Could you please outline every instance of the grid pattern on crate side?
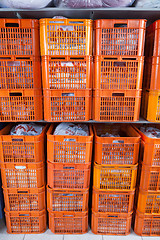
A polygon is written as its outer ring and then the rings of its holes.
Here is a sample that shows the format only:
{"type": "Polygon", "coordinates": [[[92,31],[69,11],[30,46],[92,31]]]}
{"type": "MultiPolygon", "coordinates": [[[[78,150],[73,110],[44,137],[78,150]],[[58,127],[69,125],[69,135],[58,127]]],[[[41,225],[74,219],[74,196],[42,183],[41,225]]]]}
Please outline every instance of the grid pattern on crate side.
{"type": "Polygon", "coordinates": [[[117,96],[107,97],[101,97],[100,114],[100,120],[104,120],[109,121],[109,120],[114,121],[119,121],[123,120],[130,121],[134,120],[135,103],[136,99],[135,97],[131,97],[117,96]]]}
{"type": "Polygon", "coordinates": [[[116,60],[104,61],[106,60],[101,61],[101,77],[100,88],[103,89],[111,89],[109,90],[118,89],[122,90],[125,89],[136,89],[137,85],[137,81],[138,65],[139,65],[138,61],[130,60],[130,61],[126,59],[126,61],[120,61],[116,60]]]}
{"type": "Polygon", "coordinates": [[[150,174],[148,186],[148,190],[154,191],[158,191],[156,190],[160,191],[160,171],[154,171],[150,172],[150,174]]]}
{"type": "Polygon", "coordinates": [[[47,29],[48,47],[48,55],[85,55],[86,49],[86,26],[78,26],[74,25],[68,26],[62,26],[63,24],[56,23],[56,25],[47,25],[47,29]]]}
{"type": "Polygon", "coordinates": [[[16,28],[12,27],[2,28],[1,26],[0,31],[0,55],[32,55],[33,53],[33,46],[32,33],[32,29],[26,28],[16,28]]]}
{"type": "Polygon", "coordinates": [[[0,119],[4,121],[12,120],[14,121],[23,120],[21,121],[26,120],[30,121],[35,120],[35,112],[34,97],[27,97],[15,96],[12,96],[8,97],[0,97],[0,119]]]}
{"type": "Polygon", "coordinates": [[[101,51],[101,55],[121,55],[136,56],[138,52],[138,45],[139,33],[139,29],[133,29],[122,28],[118,29],[102,29],[102,38],[101,51]]]}
{"type": "Polygon", "coordinates": [[[126,234],[127,221],[127,217],[126,219],[124,218],[120,218],[116,219],[116,217],[112,216],[114,217],[100,218],[99,216],[98,221],[98,227],[97,232],[101,234],[103,233],[106,234],[126,234]]]}
{"type": "Polygon", "coordinates": [[[10,211],[39,211],[38,202],[38,194],[34,193],[35,194],[27,194],[27,192],[24,196],[24,194],[8,194],[9,203],[10,209],[10,211]]]}
{"type": "Polygon", "coordinates": [[[132,170],[130,169],[117,169],[101,168],[100,179],[100,189],[122,189],[129,190],[131,189],[132,175],[132,170]]]}
{"type": "Polygon", "coordinates": [[[75,59],[72,61],[63,61],[53,60],[49,61],[49,88],[52,89],[86,89],[88,77],[87,74],[87,62],[84,60],[76,59],[76,62],[75,59]]]}
{"type": "Polygon", "coordinates": [[[157,98],[158,102],[157,105],[156,118],[157,121],[160,121],[160,96],[158,96],[158,100],[157,98]]]}
{"type": "Polygon", "coordinates": [[[34,143],[31,143],[23,142],[23,145],[22,142],[15,141],[9,142],[3,141],[2,144],[3,152],[4,162],[21,163],[19,162],[25,163],[23,162],[30,163],[35,162],[35,147],[34,143]]]}
{"type": "Polygon", "coordinates": [[[152,166],[160,166],[160,144],[154,144],[154,151],[153,156],[154,156],[152,164],[154,165],[152,166]]]}
{"type": "Polygon", "coordinates": [[[102,164],[117,164],[117,160],[119,164],[131,164],[133,163],[134,151],[134,144],[130,143],[111,143],[109,144],[103,144],[102,147],[102,164]]]}
{"type": "Polygon", "coordinates": [[[69,141],[59,142],[58,141],[54,143],[54,162],[69,163],[85,163],[86,159],[86,143],[78,143],[69,141]]]}
{"type": "Polygon", "coordinates": [[[18,169],[5,169],[5,172],[7,184],[7,188],[36,188],[37,186],[37,170],[35,169],[20,169],[16,168],[18,169]]]}
{"type": "MultiPolygon", "coordinates": [[[[6,61],[0,60],[0,89],[24,89],[28,88],[29,89],[33,89],[34,85],[33,66],[33,62],[34,61],[25,59],[22,61],[23,60],[17,61],[12,61],[10,60],[6,61]]],[[[38,80],[41,81],[41,79],[38,80]]]]}
{"type": "Polygon", "coordinates": [[[74,97],[74,94],[71,94],[71,96],[65,96],[65,92],[64,95],[61,97],[51,97],[51,116],[52,120],[59,121],[63,121],[81,120],[85,120],[85,97],[74,97]]]}
{"type": "Polygon", "coordinates": [[[128,213],[129,204],[130,200],[130,196],[126,194],[126,195],[118,193],[118,195],[115,191],[115,193],[106,194],[102,193],[103,194],[99,193],[98,200],[98,211],[101,212],[107,212],[128,213]]]}
{"type": "Polygon", "coordinates": [[[82,211],[83,207],[83,193],[76,193],[70,192],[72,193],[53,193],[52,196],[52,211],[82,211]]]}
{"type": "Polygon", "coordinates": [[[82,189],[84,188],[85,176],[85,175],[89,173],[90,170],[81,170],[83,169],[77,170],[71,167],[66,167],[66,169],[60,170],[54,170],[53,175],[54,175],[54,179],[53,184],[54,188],[61,188],[59,189],[66,188],[70,188],[74,189],[74,188],[78,189],[82,189]]]}
{"type": "Polygon", "coordinates": [[[159,218],[155,219],[150,219],[146,218],[148,219],[144,219],[143,223],[142,232],[143,235],[156,235],[154,236],[160,235],[160,220],[159,218]]]}
{"type": "Polygon", "coordinates": [[[54,220],[55,222],[55,233],[67,233],[74,234],[72,233],[76,234],[83,233],[83,223],[84,219],[80,217],[70,217],[70,218],[68,217],[64,218],[66,217],[60,218],[56,217],[54,220]]]}
{"type": "Polygon", "coordinates": [[[25,233],[23,232],[30,233],[34,233],[39,232],[39,217],[26,217],[21,216],[19,217],[10,217],[11,227],[12,234],[13,233],[25,233]]]}
{"type": "Polygon", "coordinates": [[[152,195],[148,194],[145,207],[145,213],[152,214],[152,213],[157,214],[159,214],[160,212],[160,194],[158,195],[152,195]]]}

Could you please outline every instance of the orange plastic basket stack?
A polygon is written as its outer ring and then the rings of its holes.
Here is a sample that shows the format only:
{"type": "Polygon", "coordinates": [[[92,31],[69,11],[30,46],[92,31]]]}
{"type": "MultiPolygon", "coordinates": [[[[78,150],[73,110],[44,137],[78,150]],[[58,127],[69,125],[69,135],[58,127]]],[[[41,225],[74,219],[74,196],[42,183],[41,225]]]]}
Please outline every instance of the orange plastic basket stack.
{"type": "Polygon", "coordinates": [[[141,113],[144,118],[149,121],[154,122],[160,122],[160,105],[159,101],[160,95],[160,80],[159,82],[160,74],[160,46],[159,42],[160,32],[160,20],[157,20],[147,28],[146,35],[146,39],[145,56],[146,54],[145,62],[143,91],[142,104],[142,108],[141,113]]]}
{"type": "Polygon", "coordinates": [[[82,19],[40,19],[40,38],[42,62],[42,74],[44,98],[44,119],[47,121],[54,122],[87,121],[91,118],[92,76],[91,77],[92,69],[92,20],[82,19]]]}
{"type": "Polygon", "coordinates": [[[89,126],[89,136],[79,136],[55,135],[54,133],[56,126],[52,124],[49,129],[47,133],[47,178],[48,187],[47,188],[47,207],[49,214],[49,227],[53,233],[60,234],[82,234],[88,232],[88,204],[89,194],[90,176],[92,153],[93,133],[92,128],[93,127],[89,126]]]}
{"type": "Polygon", "coordinates": [[[106,19],[94,21],[94,36],[95,40],[94,49],[94,63],[93,108],[93,119],[99,121],[135,121],[139,120],[140,107],[143,72],[144,56],[143,58],[144,50],[145,31],[146,21],[144,20],[120,20],[116,19],[112,20],[106,19]]]}
{"type": "Polygon", "coordinates": [[[5,210],[7,229],[8,233],[20,234],[25,233],[40,233],[45,231],[46,227],[46,219],[45,186],[45,146],[46,142],[45,137],[48,126],[44,124],[41,134],[33,136],[21,135],[10,135],[10,131],[15,124],[12,123],[3,128],[0,132],[0,157],[1,173],[3,190],[4,194],[5,210]]]}
{"type": "Polygon", "coordinates": [[[136,129],[141,136],[142,139],[141,144],[141,148],[142,168],[140,182],[139,189],[136,213],[134,230],[138,235],[145,236],[160,236],[159,225],[160,227],[160,169],[160,138],[153,138],[145,135],[144,129],[150,127],[154,127],[160,129],[158,125],[151,124],[147,124],[142,130],[138,124],[136,129]]]}
{"type": "Polygon", "coordinates": [[[35,121],[43,119],[42,108],[42,100],[41,77],[40,52],[39,35],[39,21],[30,19],[2,19],[0,25],[0,92],[0,121],[9,121],[7,122],[16,121],[35,121]]]}
{"type": "Polygon", "coordinates": [[[137,171],[137,166],[140,140],[140,136],[132,126],[128,125],[122,125],[114,124],[113,126],[106,124],[102,126],[101,124],[96,124],[94,127],[95,140],[94,151],[94,165],[93,182],[92,205],[92,229],[93,233],[97,234],[120,235],[126,235],[130,233],[135,191],[137,171]]]}

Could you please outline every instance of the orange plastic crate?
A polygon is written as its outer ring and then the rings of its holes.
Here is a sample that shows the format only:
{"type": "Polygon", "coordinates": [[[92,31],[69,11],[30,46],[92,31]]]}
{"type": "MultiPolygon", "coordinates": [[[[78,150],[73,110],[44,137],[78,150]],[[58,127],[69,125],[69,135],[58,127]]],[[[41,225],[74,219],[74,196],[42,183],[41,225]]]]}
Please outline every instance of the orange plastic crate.
{"type": "Polygon", "coordinates": [[[13,122],[24,121],[38,121],[43,119],[42,102],[42,91],[40,90],[36,90],[28,89],[26,90],[1,90],[0,93],[0,121],[2,121],[6,122],[6,121],[10,122],[15,121],[13,122]]]}
{"type": "Polygon", "coordinates": [[[134,195],[135,191],[106,191],[93,188],[92,195],[92,208],[94,212],[116,213],[128,213],[132,211],[133,211],[134,197],[134,195]]]}
{"type": "Polygon", "coordinates": [[[151,167],[143,164],[142,167],[141,175],[140,186],[141,189],[147,191],[160,191],[160,168],[158,167],[151,167]]]}
{"type": "Polygon", "coordinates": [[[58,234],[83,234],[88,232],[88,212],[59,212],[53,213],[55,212],[49,212],[49,228],[53,233],[58,234]]]}
{"type": "MultiPolygon", "coordinates": [[[[150,138],[148,137],[142,132],[140,130],[141,125],[136,125],[136,128],[134,125],[134,127],[138,132],[140,135],[142,139],[141,140],[141,159],[142,159],[144,164],[150,166],[156,167],[160,167],[160,139],[158,138],[150,138]]],[[[154,127],[160,129],[160,126],[157,124],[148,124],[142,127],[154,127]]]]}
{"type": "Polygon", "coordinates": [[[153,192],[144,191],[140,189],[139,191],[138,202],[137,210],[141,213],[150,214],[159,214],[160,217],[160,192],[153,191],[153,192]]]}
{"type": "Polygon", "coordinates": [[[142,88],[143,70],[144,61],[144,57],[129,58],[125,57],[125,59],[123,56],[111,58],[102,56],[95,56],[94,59],[94,87],[95,89],[108,90],[138,90],[142,88]]]}
{"type": "Polygon", "coordinates": [[[55,126],[52,124],[49,129],[47,133],[47,159],[49,162],[56,163],[72,163],[76,164],[76,163],[80,164],[81,163],[85,164],[86,163],[90,163],[92,158],[92,153],[93,137],[93,133],[91,125],[89,125],[89,136],[72,136],[58,135],[54,135],[55,126]]]}
{"type": "Polygon", "coordinates": [[[82,56],[76,57],[65,56],[60,58],[48,56],[42,56],[42,72],[43,88],[46,89],[69,89],[67,90],[76,89],[90,89],[92,86],[92,58],[91,56],[87,56],[83,57],[82,56]]]}
{"type": "Polygon", "coordinates": [[[8,125],[0,131],[0,162],[3,163],[34,163],[42,161],[46,160],[45,159],[45,150],[46,138],[46,134],[48,127],[48,125],[40,124],[44,126],[42,133],[40,135],[32,136],[22,136],[10,135],[10,131],[15,124],[10,124],[8,125]]]}
{"type": "Polygon", "coordinates": [[[94,49],[94,55],[113,56],[121,55],[126,56],[143,56],[144,52],[145,33],[146,25],[146,20],[136,19],[104,19],[100,20],[95,20],[94,23],[94,36],[95,40],[94,49]]]}
{"type": "Polygon", "coordinates": [[[2,183],[4,188],[36,188],[41,187],[45,185],[45,170],[44,163],[36,163],[32,164],[17,163],[19,164],[11,163],[4,163],[2,164],[1,165],[1,171],[2,183]]]}
{"type": "Polygon", "coordinates": [[[57,19],[49,18],[47,19],[40,19],[40,34],[41,54],[42,56],[46,55],[55,56],[63,56],[68,55],[73,56],[80,55],[84,56],[85,55],[92,55],[92,20],[84,19],[57,19]]]}
{"type": "Polygon", "coordinates": [[[139,119],[140,110],[141,96],[141,90],[95,90],[93,93],[93,120],[100,121],[115,121],[113,122],[123,121],[127,122],[127,121],[131,122],[132,121],[138,121],[139,119]]]}
{"type": "Polygon", "coordinates": [[[7,56],[12,56],[16,55],[24,57],[25,56],[39,56],[40,54],[40,50],[39,29],[39,22],[38,20],[28,19],[1,19],[0,24],[0,55],[7,56]]]}
{"type": "Polygon", "coordinates": [[[160,89],[160,80],[159,82],[160,74],[160,57],[148,57],[150,58],[146,58],[145,61],[144,74],[143,89],[158,90],[160,89]]]}
{"type": "Polygon", "coordinates": [[[40,211],[46,208],[45,199],[45,187],[40,187],[42,188],[31,188],[21,189],[7,188],[3,188],[4,199],[5,205],[5,209],[6,211],[17,212],[27,212],[27,214],[30,210],[31,212],[36,211],[40,211]]]}
{"type": "Polygon", "coordinates": [[[93,182],[93,186],[98,189],[105,190],[134,190],[136,185],[137,169],[138,164],[136,165],[97,165],[99,164],[94,163],[93,182]]]}
{"type": "Polygon", "coordinates": [[[48,184],[51,188],[64,189],[84,189],[89,188],[90,180],[90,164],[69,164],[53,163],[47,162],[48,170],[47,174],[48,180],[48,184]]]}
{"type": "Polygon", "coordinates": [[[44,97],[44,120],[51,122],[61,122],[59,121],[67,122],[71,122],[78,121],[76,122],[83,121],[89,121],[91,117],[91,101],[92,91],[90,90],[45,90],[43,91],[44,97]]]}
{"type": "MultiPolygon", "coordinates": [[[[144,236],[160,236],[160,215],[148,215],[140,213],[137,210],[136,214],[134,230],[137,235],[144,236]]],[[[155,239],[157,239],[156,237],[155,239]]]]}
{"type": "Polygon", "coordinates": [[[131,229],[132,213],[128,214],[106,213],[97,213],[93,211],[92,212],[91,229],[94,234],[105,235],[126,235],[130,234],[131,229]]]}
{"type": "Polygon", "coordinates": [[[80,212],[87,211],[88,209],[89,190],[87,189],[82,190],[78,191],[73,189],[65,190],[58,190],[47,187],[47,205],[48,211],[54,211],[52,212],[58,211],[56,212],[69,211],[80,212]]]}
{"type": "Polygon", "coordinates": [[[152,56],[156,57],[160,56],[160,46],[159,42],[160,34],[160,20],[155,21],[154,23],[147,27],[146,32],[145,49],[145,56],[148,57],[152,57],[152,56]]]}
{"type": "Polygon", "coordinates": [[[6,58],[1,56],[0,59],[0,89],[6,90],[23,89],[40,89],[42,85],[41,82],[41,69],[40,58],[32,57],[25,57],[25,58],[14,56],[10,57],[6,57],[6,58]]]}
{"type": "Polygon", "coordinates": [[[100,124],[96,124],[98,125],[94,125],[94,134],[95,138],[94,147],[94,161],[98,163],[99,164],[123,164],[127,165],[136,164],[138,161],[139,149],[140,140],[140,136],[132,126],[128,125],[118,124],[114,124],[113,126],[109,124],[102,125],[100,124]],[[107,133],[105,132],[111,133],[116,130],[122,137],[101,137],[101,135],[107,133]]]}
{"type": "Polygon", "coordinates": [[[43,211],[31,212],[25,213],[27,212],[11,212],[5,211],[6,222],[7,228],[7,232],[13,234],[34,234],[41,233],[45,232],[46,228],[46,212],[44,209],[43,211]]]}

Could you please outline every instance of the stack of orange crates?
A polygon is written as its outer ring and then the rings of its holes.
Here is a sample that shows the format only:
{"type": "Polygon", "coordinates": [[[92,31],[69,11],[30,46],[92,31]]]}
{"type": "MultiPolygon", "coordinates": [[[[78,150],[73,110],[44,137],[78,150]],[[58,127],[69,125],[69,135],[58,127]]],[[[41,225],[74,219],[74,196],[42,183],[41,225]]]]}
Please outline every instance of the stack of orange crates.
{"type": "Polygon", "coordinates": [[[42,133],[40,135],[32,136],[26,136],[10,135],[10,131],[15,124],[10,124],[0,131],[0,160],[1,170],[2,184],[4,196],[5,208],[5,215],[6,219],[7,231],[9,233],[17,234],[18,233],[22,234],[31,233],[40,233],[45,231],[46,227],[46,214],[45,191],[45,138],[46,134],[47,126],[44,126],[42,133]]]}
{"type": "Polygon", "coordinates": [[[94,63],[93,108],[93,119],[99,121],[135,121],[139,120],[140,107],[143,72],[144,56],[143,58],[144,50],[145,31],[146,25],[146,20],[118,20],[105,19],[94,21],[94,63]]]}
{"type": "Polygon", "coordinates": [[[89,196],[90,176],[92,154],[93,132],[91,126],[89,126],[89,136],[74,136],[54,135],[54,132],[56,125],[51,125],[47,133],[47,166],[47,180],[48,184],[47,191],[47,207],[49,214],[49,227],[53,233],[60,234],[82,234],[88,232],[88,200],[89,196]]]}
{"type": "Polygon", "coordinates": [[[41,78],[40,51],[39,36],[39,21],[30,19],[1,19],[0,24],[0,121],[35,121],[43,119],[42,108],[42,101],[41,78]]]}
{"type": "Polygon", "coordinates": [[[52,122],[57,122],[64,121],[68,122],[79,121],[89,121],[91,117],[92,77],[91,79],[92,67],[92,20],[64,19],[57,19],[40,19],[40,41],[41,45],[42,67],[43,92],[44,96],[44,120],[52,122]]]}
{"type": "MultiPolygon", "coordinates": [[[[145,236],[160,236],[160,138],[151,138],[147,136],[139,130],[141,126],[137,126],[136,130],[138,131],[142,138],[141,143],[141,152],[142,168],[140,182],[138,197],[137,207],[134,230],[138,235],[145,236]]],[[[146,127],[154,127],[160,129],[160,125],[147,124],[146,127]]]]}
{"type": "Polygon", "coordinates": [[[144,79],[143,87],[142,108],[142,116],[147,120],[153,122],[160,122],[160,100],[159,102],[160,94],[160,19],[152,24],[148,27],[147,28],[146,35],[146,39],[145,56],[146,56],[145,60],[144,79]]]}
{"type": "Polygon", "coordinates": [[[140,136],[132,126],[128,125],[120,125],[116,124],[112,125],[102,125],[94,125],[95,143],[93,183],[92,206],[92,229],[93,233],[97,234],[120,235],[126,235],[130,233],[134,200],[134,196],[136,183],[137,171],[137,166],[139,151],[140,136]],[[101,136],[108,132],[108,133],[112,133],[116,130],[119,133],[121,137],[107,137],[101,136]]]}

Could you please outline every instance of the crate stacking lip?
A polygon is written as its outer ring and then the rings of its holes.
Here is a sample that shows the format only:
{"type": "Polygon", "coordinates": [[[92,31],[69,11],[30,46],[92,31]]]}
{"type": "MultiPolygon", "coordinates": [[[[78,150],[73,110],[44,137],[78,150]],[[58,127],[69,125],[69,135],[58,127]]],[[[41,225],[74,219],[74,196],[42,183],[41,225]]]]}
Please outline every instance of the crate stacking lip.
{"type": "Polygon", "coordinates": [[[142,190],[149,191],[156,191],[160,192],[160,167],[151,167],[144,164],[142,164],[141,178],[140,183],[140,187],[142,190]]]}
{"type": "Polygon", "coordinates": [[[41,54],[42,56],[46,55],[55,56],[63,56],[68,55],[72,56],[81,55],[83,56],[88,55],[92,55],[92,20],[86,19],[57,19],[49,18],[47,19],[40,19],[40,36],[41,54]]]}
{"type": "Polygon", "coordinates": [[[46,89],[69,89],[67,90],[76,89],[90,89],[92,86],[92,56],[79,56],[73,57],[75,56],[56,57],[46,56],[42,56],[42,72],[43,88],[46,89]]]}
{"type": "Polygon", "coordinates": [[[140,213],[149,214],[156,214],[160,216],[160,192],[152,191],[145,191],[141,189],[139,189],[138,202],[137,209],[140,213]]]}
{"type": "Polygon", "coordinates": [[[41,134],[34,136],[28,136],[10,135],[10,130],[11,132],[12,127],[16,125],[16,124],[11,123],[13,124],[9,124],[4,128],[0,131],[0,163],[33,163],[40,162],[45,160],[45,151],[44,147],[45,141],[45,135],[47,131],[48,127],[48,125],[44,124],[40,124],[44,126],[44,127],[41,134]]]}
{"type": "Polygon", "coordinates": [[[31,212],[44,210],[46,206],[45,201],[45,187],[40,187],[42,188],[31,188],[21,189],[7,188],[3,188],[4,199],[5,203],[5,209],[6,211],[15,212],[26,212],[31,211],[31,212]]]}
{"type": "Polygon", "coordinates": [[[140,140],[140,136],[137,132],[132,126],[124,124],[125,125],[114,124],[113,126],[109,124],[95,124],[94,127],[94,139],[95,137],[94,146],[94,162],[101,164],[109,165],[122,164],[128,165],[135,164],[138,162],[139,149],[140,140]],[[106,132],[111,133],[111,134],[114,132],[120,134],[121,137],[105,137],[106,132]]]}
{"type": "Polygon", "coordinates": [[[94,55],[113,56],[121,55],[126,56],[143,56],[144,52],[145,33],[146,25],[146,20],[136,19],[104,19],[100,20],[95,20],[94,23],[94,36],[95,40],[94,51],[94,55]]]}
{"type": "Polygon", "coordinates": [[[123,121],[127,122],[134,121],[138,121],[139,119],[140,110],[141,96],[141,90],[94,90],[93,93],[93,120],[100,121],[115,121],[113,122],[123,121]]]}
{"type": "MultiPolygon", "coordinates": [[[[140,132],[140,127],[142,127],[140,124],[136,124],[136,128],[135,126],[133,126],[140,135],[141,137],[141,152],[142,156],[141,159],[142,159],[144,164],[149,166],[156,167],[160,167],[160,139],[158,138],[151,138],[147,136],[141,131],[140,132]]],[[[148,124],[144,126],[143,126],[143,128],[148,127],[154,127],[160,129],[160,126],[157,124],[148,124]]]]}
{"type": "Polygon", "coordinates": [[[95,163],[94,164],[93,182],[93,186],[98,189],[105,190],[134,190],[136,185],[137,169],[138,164],[134,165],[126,165],[128,166],[120,165],[99,165],[95,163]]]}
{"type": "Polygon", "coordinates": [[[143,117],[147,120],[151,122],[160,122],[160,90],[144,90],[142,96],[142,108],[141,113],[143,117]]]}
{"type": "Polygon", "coordinates": [[[93,211],[92,212],[91,229],[94,234],[105,235],[127,235],[129,234],[131,229],[132,213],[127,214],[107,213],[97,213],[93,211]]]}
{"type": "Polygon", "coordinates": [[[94,212],[114,213],[129,213],[133,211],[134,197],[134,195],[135,191],[119,191],[111,190],[113,191],[107,190],[100,190],[93,187],[92,196],[92,209],[94,212]]]}
{"type": "Polygon", "coordinates": [[[145,56],[148,57],[159,57],[160,55],[160,46],[159,42],[160,34],[160,20],[155,21],[153,24],[152,24],[147,27],[146,30],[145,48],[145,56]]]}
{"type": "Polygon", "coordinates": [[[87,211],[88,209],[89,190],[90,189],[76,190],[72,189],[66,190],[58,190],[47,187],[47,205],[48,211],[57,212],[67,211],[68,212],[72,211],[76,212],[80,212],[87,211]]]}
{"type": "Polygon", "coordinates": [[[40,163],[27,164],[21,163],[1,163],[1,175],[4,189],[5,188],[36,188],[41,187],[45,185],[45,172],[44,163],[42,162],[40,163]]]}
{"type": "Polygon", "coordinates": [[[65,190],[70,189],[79,189],[77,190],[89,188],[90,180],[90,175],[91,165],[89,164],[69,164],[53,163],[47,162],[47,166],[48,170],[47,172],[48,182],[48,186],[52,187],[50,188],[63,189],[65,190]]]}
{"type": "Polygon", "coordinates": [[[10,122],[15,121],[15,122],[26,121],[38,121],[43,119],[42,102],[42,90],[36,90],[30,89],[24,90],[20,89],[22,90],[0,90],[0,121],[6,121],[10,122]]]}
{"type": "Polygon", "coordinates": [[[41,89],[41,67],[40,58],[31,56],[29,57],[20,57],[16,56],[6,57],[1,56],[0,59],[0,90],[4,90],[25,89],[41,89]]]}
{"type": "Polygon", "coordinates": [[[88,232],[88,212],[53,212],[49,211],[49,228],[53,233],[58,234],[83,234],[88,232]]]}
{"type": "Polygon", "coordinates": [[[39,27],[39,22],[38,20],[28,19],[1,19],[0,26],[0,55],[7,56],[13,56],[15,55],[20,57],[20,56],[24,57],[25,56],[39,56],[40,54],[39,27]]]}
{"type": "Polygon", "coordinates": [[[45,232],[46,228],[46,211],[44,210],[40,211],[32,212],[29,211],[28,213],[24,212],[10,212],[5,210],[6,223],[7,227],[7,232],[13,234],[34,234],[41,233],[45,232]]]}
{"type": "Polygon", "coordinates": [[[58,122],[62,121],[66,122],[77,121],[77,122],[82,121],[89,121],[91,117],[91,101],[92,91],[90,90],[43,90],[44,96],[44,120],[52,122],[58,122]]]}
{"type": "Polygon", "coordinates": [[[144,57],[137,57],[135,58],[119,56],[115,56],[111,58],[109,57],[99,56],[95,56],[94,59],[94,89],[115,90],[139,90],[142,88],[143,70],[144,61],[144,57]]]}
{"type": "Polygon", "coordinates": [[[89,129],[89,136],[78,136],[54,135],[55,125],[52,124],[49,129],[47,133],[47,160],[52,163],[69,163],[78,164],[83,163],[83,164],[91,162],[92,156],[93,134],[93,131],[91,125],[88,125],[89,129]]]}
{"type": "Polygon", "coordinates": [[[144,214],[137,211],[136,214],[135,222],[134,231],[137,235],[144,236],[160,236],[160,215],[144,214]]]}

